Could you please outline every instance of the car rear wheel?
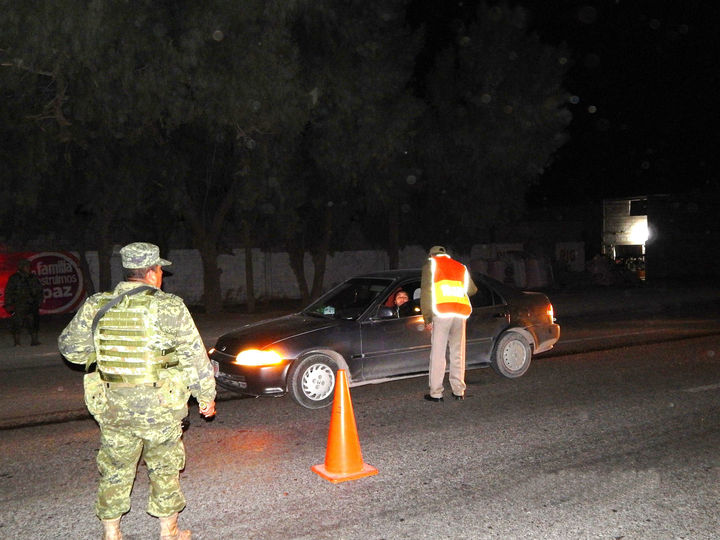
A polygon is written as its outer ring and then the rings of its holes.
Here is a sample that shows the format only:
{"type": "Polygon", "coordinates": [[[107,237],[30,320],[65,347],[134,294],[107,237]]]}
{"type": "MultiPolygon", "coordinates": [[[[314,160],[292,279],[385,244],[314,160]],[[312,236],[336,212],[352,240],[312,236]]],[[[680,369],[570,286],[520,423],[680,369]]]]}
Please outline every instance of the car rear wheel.
{"type": "Polygon", "coordinates": [[[492,359],[491,364],[497,373],[508,378],[516,378],[522,376],[528,369],[531,363],[532,353],[531,349],[527,341],[523,336],[516,332],[510,332],[503,335],[497,343],[492,359]]]}
{"type": "Polygon", "coordinates": [[[325,407],[332,403],[338,366],[329,356],[322,354],[313,354],[295,362],[289,375],[289,393],[292,399],[304,408],[316,409],[325,407]]]}

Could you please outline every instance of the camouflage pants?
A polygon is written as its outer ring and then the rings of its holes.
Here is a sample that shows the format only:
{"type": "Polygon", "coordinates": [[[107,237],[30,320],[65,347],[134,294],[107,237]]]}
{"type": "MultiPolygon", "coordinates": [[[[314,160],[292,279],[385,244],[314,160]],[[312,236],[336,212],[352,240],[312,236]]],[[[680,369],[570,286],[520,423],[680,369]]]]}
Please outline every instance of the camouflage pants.
{"type": "Polygon", "coordinates": [[[150,483],[150,489],[147,512],[155,517],[166,517],[185,508],[185,499],[180,487],[179,478],[179,471],[184,468],[185,458],[184,447],[181,438],[182,434],[181,423],[177,422],[154,424],[145,423],[138,425],[124,422],[120,425],[101,423],[101,447],[97,456],[97,463],[101,478],[99,485],[96,506],[96,514],[101,519],[113,519],[119,517],[130,510],[130,497],[136,473],[138,461],[141,455],[147,467],[150,483]]]}

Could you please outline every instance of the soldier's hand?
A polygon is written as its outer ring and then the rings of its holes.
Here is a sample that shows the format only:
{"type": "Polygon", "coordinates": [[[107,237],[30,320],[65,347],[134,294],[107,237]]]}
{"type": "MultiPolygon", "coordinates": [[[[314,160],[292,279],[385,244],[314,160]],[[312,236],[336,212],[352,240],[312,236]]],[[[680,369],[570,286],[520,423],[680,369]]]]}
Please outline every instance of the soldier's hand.
{"type": "Polygon", "coordinates": [[[215,406],[215,402],[214,400],[209,403],[205,404],[201,403],[199,405],[199,413],[203,416],[207,418],[213,417],[216,413],[215,406]]]}

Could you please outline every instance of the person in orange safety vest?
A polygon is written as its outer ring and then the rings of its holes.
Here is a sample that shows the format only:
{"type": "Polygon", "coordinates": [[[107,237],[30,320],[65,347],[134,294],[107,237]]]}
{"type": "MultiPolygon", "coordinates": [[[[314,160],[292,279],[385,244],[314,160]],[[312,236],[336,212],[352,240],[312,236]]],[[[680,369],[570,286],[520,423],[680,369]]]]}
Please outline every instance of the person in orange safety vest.
{"type": "Polygon", "coordinates": [[[454,399],[463,401],[466,385],[464,380],[465,370],[465,333],[466,319],[470,316],[472,309],[469,298],[477,292],[477,288],[464,265],[450,257],[443,246],[433,246],[429,252],[429,257],[422,268],[421,289],[421,309],[426,327],[431,330],[431,349],[429,371],[429,393],[423,398],[432,402],[443,402],[443,382],[446,365],[446,351],[449,346],[449,381],[454,399]]]}

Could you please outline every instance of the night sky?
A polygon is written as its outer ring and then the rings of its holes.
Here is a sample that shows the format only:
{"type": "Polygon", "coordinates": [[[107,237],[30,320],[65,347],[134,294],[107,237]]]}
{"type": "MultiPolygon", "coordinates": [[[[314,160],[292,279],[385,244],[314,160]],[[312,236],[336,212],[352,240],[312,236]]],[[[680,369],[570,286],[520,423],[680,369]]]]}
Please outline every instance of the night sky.
{"type": "Polygon", "coordinates": [[[574,97],[573,121],[570,127],[571,140],[560,152],[542,184],[552,195],[574,199],[639,195],[651,193],[677,193],[718,184],[718,117],[716,111],[720,60],[716,23],[720,21],[712,2],[655,0],[643,1],[612,0],[601,2],[542,2],[546,10],[535,9],[538,32],[549,42],[566,41],[573,54],[573,67],[568,75],[566,87],[574,97]]]}
{"type": "MultiPolygon", "coordinates": [[[[549,199],[555,203],[590,202],[604,198],[660,193],[673,193],[718,186],[719,147],[717,101],[720,88],[719,17],[715,2],[696,0],[655,0],[535,1],[509,2],[522,5],[530,11],[531,28],[550,44],[565,43],[570,50],[572,63],[564,86],[571,95],[572,122],[569,128],[570,140],[558,153],[529,198],[531,204],[549,199]]],[[[474,0],[453,3],[419,0],[414,5],[429,23],[428,38],[439,44],[449,37],[444,21],[471,18],[478,2],[474,0]]]]}

